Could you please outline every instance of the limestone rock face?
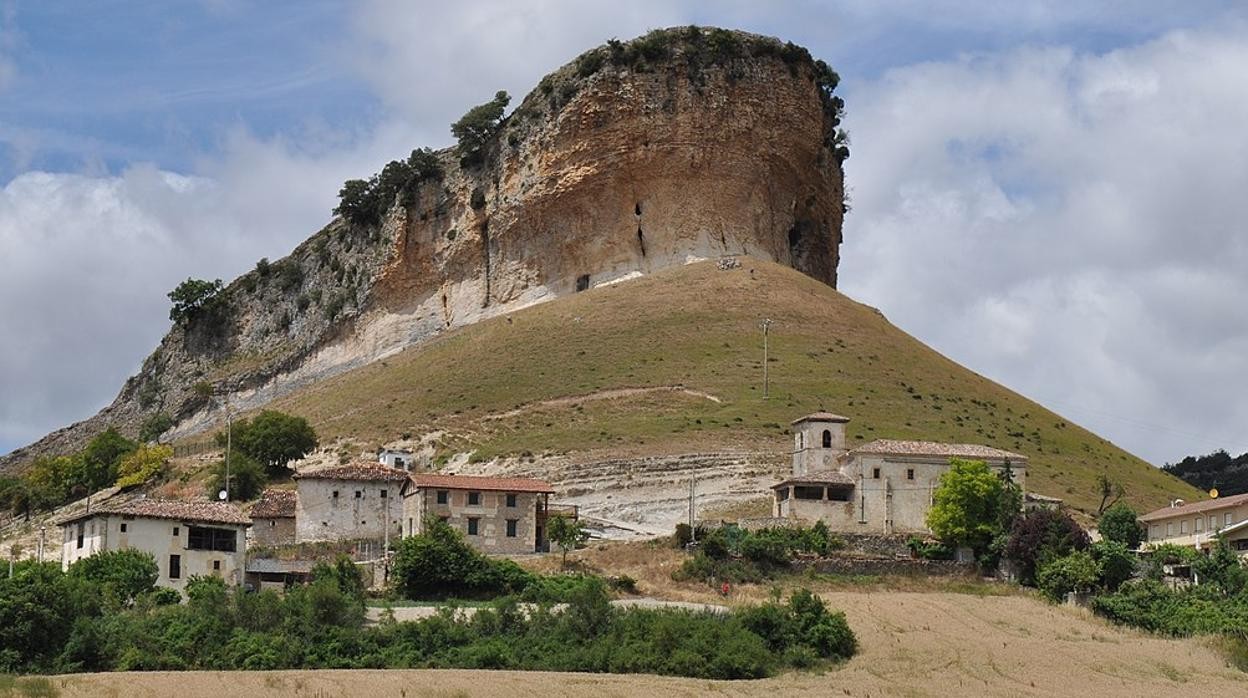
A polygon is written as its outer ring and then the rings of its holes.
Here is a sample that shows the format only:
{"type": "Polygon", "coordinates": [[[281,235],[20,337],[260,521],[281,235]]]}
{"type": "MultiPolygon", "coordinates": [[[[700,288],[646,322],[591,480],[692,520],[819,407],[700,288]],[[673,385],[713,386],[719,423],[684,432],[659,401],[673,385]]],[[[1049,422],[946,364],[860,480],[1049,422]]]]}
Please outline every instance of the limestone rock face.
{"type": "Polygon", "coordinates": [[[229,285],[231,320],[223,336],[204,338],[176,326],[108,409],[0,460],[0,471],[40,454],[69,452],[111,424],[134,436],[145,418],[163,411],[178,423],[165,437],[187,436],[209,427],[222,417],[220,402],[202,396],[207,385],[239,411],[257,407],[295,388],[384,357],[450,329],[566,294],[701,259],[740,254],[775,260],[835,287],[844,207],[844,187],[837,131],[839,103],[805,51],[761,37],[720,31],[738,43],[728,58],[673,39],[660,57],[628,61],[599,60],[650,38],[593,50],[544,79],[502,124],[482,163],[464,168],[453,149],[439,153],[446,175],[426,183],[408,201],[396,201],[379,226],[359,227],[337,218],[266,273],[251,271],[229,285]]]}

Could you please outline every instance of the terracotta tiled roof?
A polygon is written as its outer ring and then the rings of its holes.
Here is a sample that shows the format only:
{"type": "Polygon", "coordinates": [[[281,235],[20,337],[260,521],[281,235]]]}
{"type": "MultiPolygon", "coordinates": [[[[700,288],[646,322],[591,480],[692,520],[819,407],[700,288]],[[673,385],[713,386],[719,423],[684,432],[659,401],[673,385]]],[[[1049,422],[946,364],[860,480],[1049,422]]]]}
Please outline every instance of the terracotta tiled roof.
{"type": "Polygon", "coordinates": [[[1139,517],[1139,521],[1148,521],[1162,519],[1237,506],[1248,502],[1248,493],[1221,498],[1204,500],[1175,507],[1166,507],[1150,512],[1139,517]]]}
{"type": "Polygon", "coordinates": [[[554,489],[547,482],[535,479],[468,476],[429,474],[411,475],[412,484],[418,489],[440,488],[445,489],[500,491],[516,492],[553,493],[554,489]]]}
{"type": "Polygon", "coordinates": [[[347,465],[324,468],[296,473],[293,477],[297,479],[318,479],[364,481],[383,481],[400,482],[408,480],[408,473],[404,470],[388,467],[374,462],[359,461],[347,465]]]}
{"type": "Polygon", "coordinates": [[[1027,456],[987,446],[975,444],[953,444],[937,442],[879,439],[850,450],[848,454],[866,454],[912,456],[925,456],[978,459],[1007,459],[1016,464],[1026,464],[1027,456]]]}
{"type": "Polygon", "coordinates": [[[259,518],[294,518],[297,502],[297,493],[293,490],[266,489],[251,510],[251,516],[253,520],[259,518]]]}
{"type": "Polygon", "coordinates": [[[822,471],[799,476],[794,476],[772,486],[772,489],[790,485],[800,485],[809,484],[819,486],[833,485],[854,486],[854,479],[838,471],[822,471]]]}
{"type": "Polygon", "coordinates": [[[99,515],[116,515],[195,522],[237,525],[250,525],[251,521],[238,506],[228,503],[203,500],[166,500],[141,498],[122,503],[110,502],[92,507],[89,512],[85,510],[59,520],[58,525],[66,525],[87,518],[99,515]]]}
{"type": "Polygon", "coordinates": [[[790,423],[794,425],[804,421],[825,422],[848,423],[850,418],[832,413],[820,411],[798,418],[790,423]]]}

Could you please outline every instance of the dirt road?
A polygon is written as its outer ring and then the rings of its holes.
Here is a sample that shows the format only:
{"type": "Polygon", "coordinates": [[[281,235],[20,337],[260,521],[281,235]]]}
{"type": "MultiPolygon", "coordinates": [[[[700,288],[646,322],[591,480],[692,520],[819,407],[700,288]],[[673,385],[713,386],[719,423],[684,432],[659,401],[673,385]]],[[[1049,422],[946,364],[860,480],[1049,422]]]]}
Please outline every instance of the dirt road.
{"type": "Polygon", "coordinates": [[[57,677],[52,680],[65,696],[176,696],[191,698],[243,695],[342,696],[584,696],[698,696],[710,693],[726,696],[1073,696],[1213,696],[1248,695],[1248,675],[1226,666],[1221,657],[1202,640],[1166,640],[1110,626],[1081,610],[1050,606],[1027,596],[987,597],[947,593],[825,593],[832,607],[843,609],[860,640],[861,652],[843,667],[821,674],[792,673],[763,681],[725,682],[657,677],[514,672],[442,671],[317,671],[115,674],[57,677]]]}

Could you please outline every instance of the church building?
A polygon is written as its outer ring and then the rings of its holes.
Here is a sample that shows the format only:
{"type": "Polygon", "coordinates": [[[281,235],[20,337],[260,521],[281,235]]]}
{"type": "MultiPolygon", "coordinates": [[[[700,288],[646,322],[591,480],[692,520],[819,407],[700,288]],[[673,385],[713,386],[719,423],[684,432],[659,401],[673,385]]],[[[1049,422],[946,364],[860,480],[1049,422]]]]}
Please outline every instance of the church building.
{"type": "Polygon", "coordinates": [[[793,421],[794,449],[792,456],[792,475],[772,487],[775,494],[774,512],[777,517],[823,522],[833,531],[872,533],[927,533],[926,517],[941,475],[949,469],[951,459],[983,461],[992,469],[1012,479],[1020,488],[1024,488],[1027,458],[1022,455],[983,445],[880,439],[846,450],[845,427],[850,418],[820,411],[793,421]]]}

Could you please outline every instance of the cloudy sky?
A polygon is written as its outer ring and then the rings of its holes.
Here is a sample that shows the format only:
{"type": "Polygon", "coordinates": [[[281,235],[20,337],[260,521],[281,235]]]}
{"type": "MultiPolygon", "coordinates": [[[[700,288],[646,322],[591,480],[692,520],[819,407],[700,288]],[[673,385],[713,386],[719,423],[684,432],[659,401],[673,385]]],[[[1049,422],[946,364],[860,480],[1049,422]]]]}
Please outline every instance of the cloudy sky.
{"type": "Polygon", "coordinates": [[[854,208],[846,223],[841,290],[880,309],[899,326],[969,367],[1026,394],[1157,464],[1219,448],[1248,452],[1248,99],[1248,7],[1236,2],[947,2],[807,1],[764,3],[497,1],[451,3],[209,0],[188,2],[102,0],[54,3],[0,0],[0,453],[102,408],[168,328],[166,291],[188,276],[233,278],[263,256],[280,257],[326,222],[340,184],[420,145],[448,145],[447,123],[500,88],[522,95],[545,73],[591,46],[666,25],[715,24],[775,35],[806,45],[840,72],[853,148],[846,170],[854,208]]]}

